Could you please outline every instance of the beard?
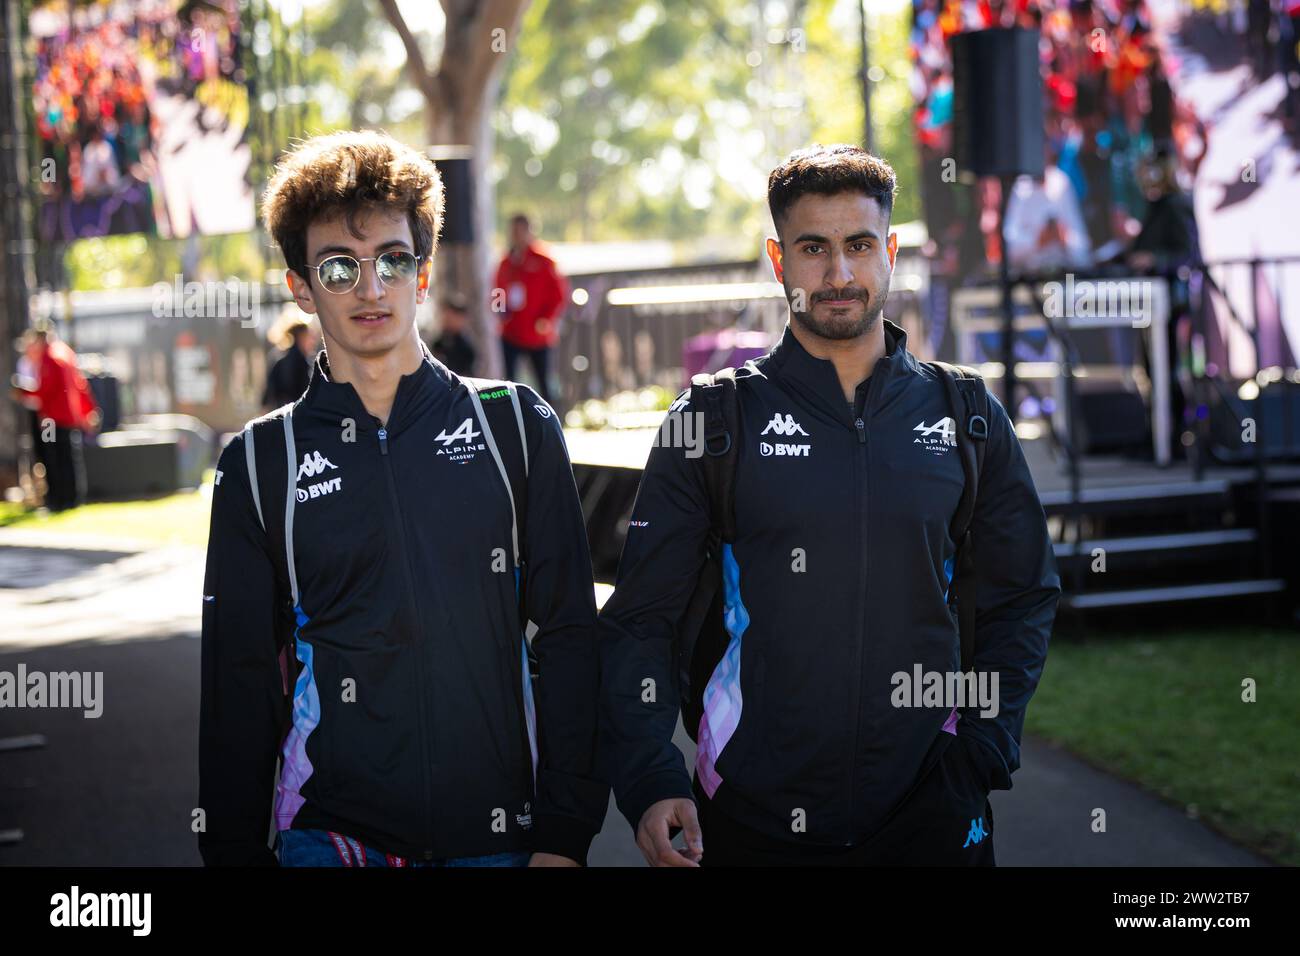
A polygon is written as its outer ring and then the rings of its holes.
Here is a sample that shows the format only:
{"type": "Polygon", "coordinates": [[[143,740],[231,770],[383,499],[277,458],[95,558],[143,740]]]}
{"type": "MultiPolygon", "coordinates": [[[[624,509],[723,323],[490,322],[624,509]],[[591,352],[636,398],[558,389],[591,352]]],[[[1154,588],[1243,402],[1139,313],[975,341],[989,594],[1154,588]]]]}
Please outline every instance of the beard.
{"type": "Polygon", "coordinates": [[[888,279],[874,301],[865,289],[854,287],[835,293],[817,293],[810,297],[808,305],[809,311],[803,312],[795,310],[790,288],[786,288],[787,299],[791,302],[791,318],[812,334],[831,340],[848,340],[855,339],[872,332],[880,321],[889,290],[888,279]],[[814,312],[817,302],[834,297],[855,299],[863,303],[861,315],[855,315],[856,310],[851,306],[838,315],[825,309],[820,317],[814,312]]]}

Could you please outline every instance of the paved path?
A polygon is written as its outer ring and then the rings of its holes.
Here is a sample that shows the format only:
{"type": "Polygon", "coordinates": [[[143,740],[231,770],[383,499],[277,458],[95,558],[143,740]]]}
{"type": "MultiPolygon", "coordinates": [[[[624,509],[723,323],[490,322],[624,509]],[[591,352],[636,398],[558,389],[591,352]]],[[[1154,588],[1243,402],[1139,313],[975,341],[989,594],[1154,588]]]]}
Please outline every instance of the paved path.
{"type": "MultiPolygon", "coordinates": [[[[43,540],[0,529],[0,670],[14,671],[20,661],[30,670],[104,672],[104,715],[92,720],[73,710],[0,710],[0,737],[39,733],[49,740],[43,749],[0,754],[0,830],[21,826],[26,838],[16,846],[0,847],[0,865],[191,865],[200,862],[189,825],[197,797],[198,632],[203,553],[193,549],[169,548],[124,555],[94,541],[78,548],[38,546],[43,540]]],[[[1171,806],[1052,747],[1030,739],[1014,790],[994,794],[997,855],[1002,865],[1250,865],[1260,861],[1171,806]],[[1108,810],[1108,833],[1094,835],[1089,826],[1095,806],[1108,810]]],[[[629,826],[613,808],[592,849],[592,865],[641,865],[629,826]]],[[[679,743],[693,760],[688,741],[679,730],[679,743]]]]}

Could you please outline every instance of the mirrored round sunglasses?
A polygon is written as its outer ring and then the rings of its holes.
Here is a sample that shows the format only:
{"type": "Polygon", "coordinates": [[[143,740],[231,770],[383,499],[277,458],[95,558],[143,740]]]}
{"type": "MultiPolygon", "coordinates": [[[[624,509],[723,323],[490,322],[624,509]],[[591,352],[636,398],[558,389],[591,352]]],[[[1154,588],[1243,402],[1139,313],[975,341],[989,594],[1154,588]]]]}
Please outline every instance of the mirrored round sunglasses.
{"type": "Polygon", "coordinates": [[[323,260],[319,265],[306,267],[317,271],[320,284],[326,291],[337,294],[344,294],[354,289],[360,280],[362,263],[373,260],[379,280],[390,289],[408,285],[416,276],[421,258],[409,252],[396,250],[383,253],[376,257],[357,258],[347,255],[334,255],[323,260]]]}

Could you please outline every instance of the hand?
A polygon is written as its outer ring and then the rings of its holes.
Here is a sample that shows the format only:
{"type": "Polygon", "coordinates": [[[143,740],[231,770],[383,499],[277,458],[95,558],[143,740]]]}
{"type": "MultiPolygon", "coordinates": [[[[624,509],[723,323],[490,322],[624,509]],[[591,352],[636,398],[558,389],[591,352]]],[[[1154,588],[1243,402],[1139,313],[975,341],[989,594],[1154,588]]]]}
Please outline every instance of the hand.
{"type": "Polygon", "coordinates": [[[568,857],[547,853],[532,853],[528,867],[581,867],[580,863],[568,857]]]}
{"type": "Polygon", "coordinates": [[[694,801],[689,798],[675,798],[658,801],[645,811],[638,825],[636,843],[650,866],[698,867],[703,854],[702,838],[694,801]],[[670,826],[680,826],[685,833],[686,851],[678,851],[673,847],[669,838],[670,826]]]}

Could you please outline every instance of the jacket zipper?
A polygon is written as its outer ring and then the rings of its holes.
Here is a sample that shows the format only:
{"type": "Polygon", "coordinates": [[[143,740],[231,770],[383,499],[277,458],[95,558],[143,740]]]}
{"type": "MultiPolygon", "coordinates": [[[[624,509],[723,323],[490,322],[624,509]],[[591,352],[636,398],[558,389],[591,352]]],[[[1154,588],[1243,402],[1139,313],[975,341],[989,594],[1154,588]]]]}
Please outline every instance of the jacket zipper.
{"type": "Polygon", "coordinates": [[[870,447],[867,441],[866,424],[878,382],[883,376],[882,370],[876,369],[870,379],[860,413],[855,417],[854,424],[862,454],[855,457],[855,477],[859,463],[862,469],[862,479],[857,483],[856,501],[860,518],[856,521],[859,545],[858,579],[861,583],[857,613],[857,664],[855,677],[856,699],[856,713],[853,751],[849,760],[850,772],[848,828],[852,829],[855,818],[857,771],[860,748],[862,702],[862,683],[865,652],[865,613],[869,580],[867,572],[869,503],[868,486],[870,470],[870,447]]]}
{"type": "MultiPolygon", "coordinates": [[[[430,773],[431,759],[423,689],[428,686],[425,678],[422,649],[418,640],[412,639],[416,660],[416,677],[421,691],[418,695],[419,728],[422,746],[422,776],[426,810],[426,848],[422,851],[425,861],[434,859],[433,840],[433,812],[430,773]]],[[[407,594],[412,616],[411,622],[412,628],[418,628],[419,616],[403,518],[392,465],[388,450],[388,433],[386,427],[381,426],[378,430],[378,437],[380,453],[385,465],[386,476],[394,511],[397,517],[397,534],[407,588],[407,594]]]]}

